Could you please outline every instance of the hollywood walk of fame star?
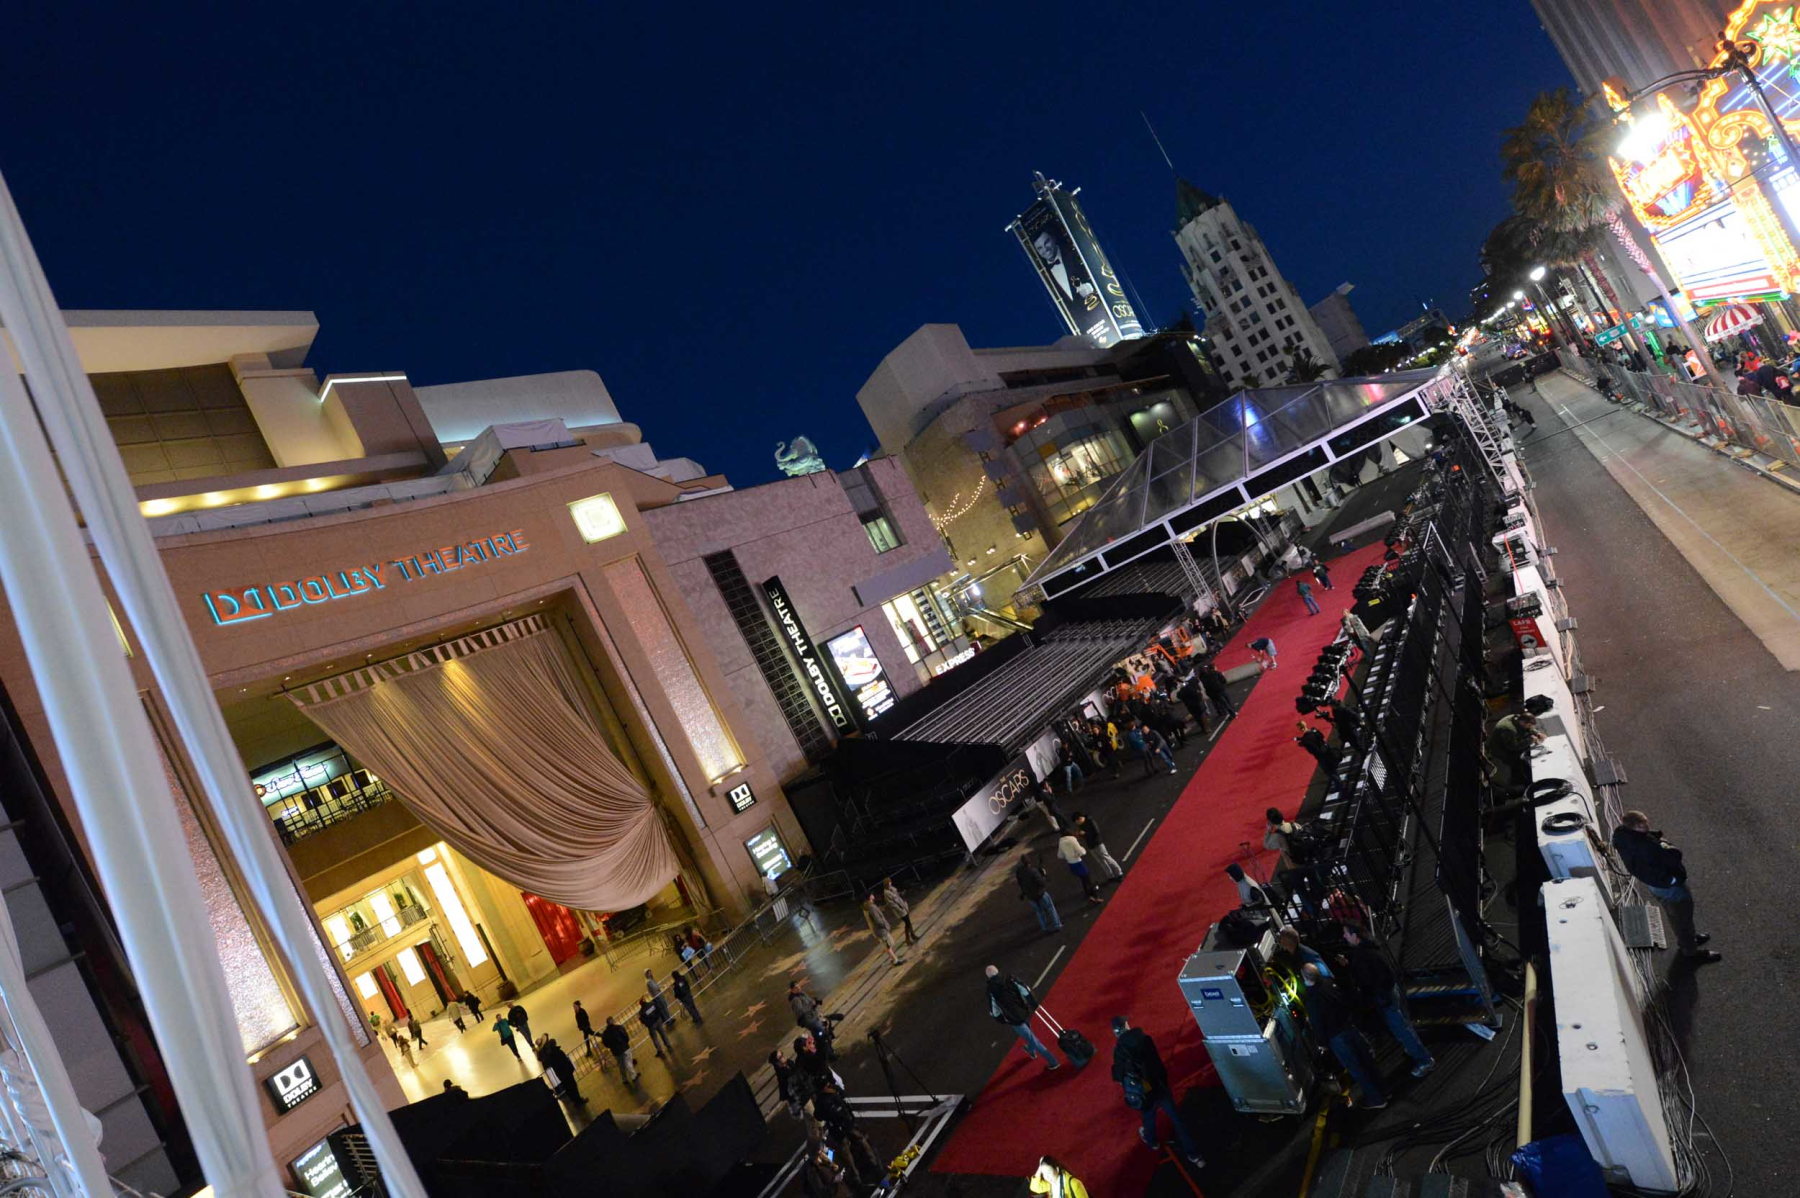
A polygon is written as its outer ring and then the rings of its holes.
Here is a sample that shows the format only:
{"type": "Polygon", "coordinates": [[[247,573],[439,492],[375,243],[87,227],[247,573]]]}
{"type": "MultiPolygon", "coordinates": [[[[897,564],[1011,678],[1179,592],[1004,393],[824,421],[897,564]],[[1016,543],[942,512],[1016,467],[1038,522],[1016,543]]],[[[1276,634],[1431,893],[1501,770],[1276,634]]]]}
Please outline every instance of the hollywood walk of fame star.
{"type": "Polygon", "coordinates": [[[761,1027],[762,1020],[756,1020],[749,1023],[738,1032],[739,1038],[745,1038],[753,1034],[761,1027]]]}
{"type": "Polygon", "coordinates": [[[700,1064],[705,1062],[715,1051],[711,1045],[692,1055],[692,1059],[695,1064],[700,1064]]]}
{"type": "Polygon", "coordinates": [[[744,1012],[742,1017],[748,1019],[754,1016],[766,1007],[766,1002],[760,1002],[747,1008],[744,1012]]]}
{"type": "Polygon", "coordinates": [[[701,1070],[700,1072],[687,1079],[683,1083],[684,1087],[691,1086],[698,1086],[703,1082],[707,1075],[707,1070],[701,1070]]]}

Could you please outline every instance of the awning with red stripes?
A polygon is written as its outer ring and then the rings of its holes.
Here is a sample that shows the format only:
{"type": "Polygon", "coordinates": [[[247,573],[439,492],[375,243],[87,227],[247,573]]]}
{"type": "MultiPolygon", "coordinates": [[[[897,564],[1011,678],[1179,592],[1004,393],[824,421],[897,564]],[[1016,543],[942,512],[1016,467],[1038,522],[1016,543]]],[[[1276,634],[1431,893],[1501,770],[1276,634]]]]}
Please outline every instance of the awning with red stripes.
{"type": "Polygon", "coordinates": [[[1714,342],[1726,339],[1762,322],[1762,315],[1746,305],[1732,304],[1721,307],[1708,319],[1704,328],[1705,341],[1714,342]]]}

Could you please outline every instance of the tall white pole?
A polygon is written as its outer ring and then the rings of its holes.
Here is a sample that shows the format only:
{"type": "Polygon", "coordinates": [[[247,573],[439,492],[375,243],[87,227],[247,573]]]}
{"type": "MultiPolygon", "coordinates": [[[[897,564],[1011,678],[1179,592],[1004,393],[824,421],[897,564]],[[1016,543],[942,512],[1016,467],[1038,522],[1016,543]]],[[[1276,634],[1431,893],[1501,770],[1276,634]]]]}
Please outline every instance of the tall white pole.
{"type": "MultiPolygon", "coordinates": [[[[0,180],[0,318],[12,335],[42,419],[101,558],[146,654],[223,836],[328,1046],[391,1194],[398,1198],[425,1198],[423,1187],[367,1072],[318,951],[311,915],[304,910],[276,847],[265,809],[256,801],[111,435],[4,181],[0,180]]],[[[209,1059],[220,1095],[237,1102],[236,1117],[254,1124],[255,1185],[277,1186],[250,1076],[237,1043],[231,1068],[209,1059]]],[[[165,786],[159,804],[143,810],[161,813],[160,837],[181,843],[170,797],[147,738],[129,756],[145,765],[137,774],[165,786]]],[[[109,621],[90,569],[88,582],[97,604],[84,607],[78,626],[110,652],[109,621]]],[[[40,449],[38,507],[54,504],[72,522],[61,488],[40,449]]],[[[197,904],[198,894],[184,847],[174,856],[162,856],[152,867],[153,878],[178,870],[197,904]]],[[[213,1114],[204,1101],[179,1094],[190,1123],[213,1114]]],[[[201,980],[224,990],[215,954],[201,980]]],[[[168,1058],[179,1061],[186,1045],[164,1038],[168,1058]]],[[[203,914],[186,932],[204,941],[208,926],[203,914]]],[[[148,738],[147,720],[140,708],[130,729],[148,738]]],[[[100,738],[115,730],[109,721],[89,725],[100,738]]],[[[134,955],[134,968],[142,975],[147,963],[134,955]]],[[[116,911],[122,896],[109,893],[116,911]]],[[[142,860],[143,844],[132,850],[142,860]]]]}

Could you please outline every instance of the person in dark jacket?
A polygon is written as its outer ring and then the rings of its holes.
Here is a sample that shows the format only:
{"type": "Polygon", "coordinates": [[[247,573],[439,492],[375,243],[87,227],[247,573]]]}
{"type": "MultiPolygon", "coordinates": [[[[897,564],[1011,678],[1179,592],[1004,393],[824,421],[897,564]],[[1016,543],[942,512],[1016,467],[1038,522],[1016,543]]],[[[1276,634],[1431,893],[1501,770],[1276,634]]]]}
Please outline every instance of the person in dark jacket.
{"type": "Polygon", "coordinates": [[[612,1053],[619,1065],[621,1077],[628,1083],[635,1081],[639,1074],[634,1061],[631,1046],[631,1035],[609,1015],[600,1034],[601,1043],[612,1053]]]}
{"type": "Polygon", "coordinates": [[[1200,669],[1200,677],[1202,685],[1215,707],[1229,716],[1234,716],[1238,713],[1229,693],[1227,680],[1214,662],[1209,661],[1200,669]]]}
{"type": "Polygon", "coordinates": [[[584,1101],[576,1084],[574,1064],[567,1054],[553,1038],[546,1035],[540,1037],[534,1044],[534,1050],[548,1078],[553,1078],[552,1091],[558,1098],[577,1103],[584,1101]]]}
{"type": "Polygon", "coordinates": [[[593,1027],[590,1016],[579,1000],[574,1000],[573,1005],[574,1018],[578,1032],[582,1035],[584,1045],[594,1039],[598,1038],[598,1034],[593,1027]]]}
{"type": "Polygon", "coordinates": [[[1397,979],[1383,951],[1373,942],[1364,938],[1356,927],[1344,924],[1342,933],[1346,948],[1339,958],[1343,973],[1349,977],[1361,995],[1380,1017],[1396,1041],[1414,1062],[1411,1073],[1421,1079],[1435,1067],[1435,1059],[1422,1043],[1408,1016],[1397,979]]]}
{"type": "Polygon", "coordinates": [[[1304,721],[1296,721],[1296,727],[1299,734],[1294,738],[1297,744],[1315,758],[1321,768],[1328,774],[1334,774],[1341,760],[1341,756],[1337,751],[1330,748],[1324,735],[1318,728],[1307,725],[1304,721]]]}
{"type": "Polygon", "coordinates": [[[1111,1077],[1124,1088],[1127,1104],[1141,1113],[1140,1139],[1153,1150],[1159,1146],[1157,1135],[1157,1111],[1167,1112],[1183,1156],[1196,1168],[1203,1168],[1205,1163],[1181,1117],[1170,1085],[1166,1067],[1149,1035],[1131,1026],[1126,1016],[1117,1016],[1111,1023],[1116,1040],[1111,1077]]]}
{"type": "Polygon", "coordinates": [[[833,1080],[835,1076],[826,1053],[820,1049],[817,1039],[810,1035],[803,1034],[795,1037],[793,1043],[794,1053],[793,1062],[796,1069],[806,1076],[807,1092],[810,1096],[816,1094],[826,1081],[833,1080]]]}
{"type": "Polygon", "coordinates": [[[530,1032],[529,1015],[523,1007],[515,1003],[507,1012],[506,1017],[507,1021],[515,1033],[529,1044],[533,1043],[530,1032]]]}
{"type": "Polygon", "coordinates": [[[1042,930],[1046,933],[1060,932],[1063,926],[1048,887],[1047,876],[1043,870],[1035,865],[1030,854],[1026,853],[1021,856],[1015,869],[1014,876],[1022,898],[1032,906],[1042,930]]]}
{"type": "Polygon", "coordinates": [[[1210,732],[1203,688],[1198,671],[1189,674],[1177,691],[1177,697],[1188,711],[1201,735],[1206,735],[1210,732]]]}
{"type": "Polygon", "coordinates": [[[1341,702],[1334,699],[1322,713],[1329,716],[1343,744],[1353,748],[1360,753],[1367,753],[1368,743],[1362,731],[1362,723],[1360,715],[1356,710],[1341,702]]]}
{"type": "Polygon", "coordinates": [[[1679,850],[1663,839],[1660,831],[1651,830],[1649,818],[1642,811],[1626,811],[1612,838],[1612,843],[1629,872],[1662,902],[1674,926],[1681,956],[1695,963],[1711,963],[1722,959],[1719,953],[1702,947],[1711,939],[1710,934],[1696,932],[1693,897],[1687,884],[1688,872],[1679,850]]]}
{"type": "Polygon", "coordinates": [[[1363,1093],[1357,1105],[1366,1109],[1381,1109],[1388,1101],[1380,1086],[1380,1071],[1369,1045],[1355,1025],[1350,1007],[1332,979],[1324,976],[1319,965],[1308,961],[1300,971],[1305,990],[1305,1008],[1316,1039],[1328,1046],[1363,1093]]]}
{"type": "Polygon", "coordinates": [[[1109,852],[1096,822],[1086,813],[1076,811],[1074,819],[1076,829],[1089,856],[1107,872],[1109,881],[1117,881],[1123,877],[1123,868],[1109,852]]]}
{"type": "Polygon", "coordinates": [[[415,1043],[422,1049],[428,1044],[423,1035],[422,1026],[417,1018],[416,1014],[409,1013],[407,1021],[407,1027],[415,1043]]]}
{"type": "Polygon", "coordinates": [[[1321,561],[1315,561],[1312,567],[1312,573],[1322,588],[1328,591],[1333,589],[1328,567],[1321,561]]]}
{"type": "Polygon", "coordinates": [[[663,1057],[665,1048],[671,1056],[674,1051],[667,1028],[667,1021],[662,1008],[647,992],[640,997],[638,1005],[638,1018],[648,1033],[657,1057],[663,1057]]]}
{"type": "Polygon", "coordinates": [[[697,1027],[705,1023],[698,1010],[690,984],[684,976],[678,972],[671,977],[670,992],[685,1009],[697,1027]]]}
{"type": "Polygon", "coordinates": [[[786,1105],[789,1112],[795,1118],[800,1118],[811,1095],[802,1089],[802,1075],[788,1059],[778,1049],[770,1052],[767,1059],[776,1080],[778,1094],[786,1105]]]}
{"type": "Polygon", "coordinates": [[[485,1017],[481,1012],[481,1004],[479,998],[472,992],[465,992],[461,997],[461,1001],[465,1004],[473,1018],[478,1022],[485,1022],[485,1017]]]}
{"type": "Polygon", "coordinates": [[[1054,1053],[1037,1037],[1031,1023],[1032,1016],[1039,1004],[1030,987],[1012,975],[1000,973],[996,966],[990,965],[985,968],[987,997],[990,1017],[1015,1031],[1029,1058],[1041,1057],[1049,1070],[1060,1068],[1054,1053]]]}

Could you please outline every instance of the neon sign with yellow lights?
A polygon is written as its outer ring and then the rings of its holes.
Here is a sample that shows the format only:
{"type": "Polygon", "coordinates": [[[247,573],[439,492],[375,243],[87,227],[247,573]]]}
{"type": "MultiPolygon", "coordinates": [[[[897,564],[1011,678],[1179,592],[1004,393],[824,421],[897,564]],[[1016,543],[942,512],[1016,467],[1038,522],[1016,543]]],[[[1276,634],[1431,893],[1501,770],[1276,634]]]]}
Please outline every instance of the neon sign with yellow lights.
{"type": "Polygon", "coordinates": [[[390,584],[439,577],[457,570],[498,561],[529,551],[530,546],[522,530],[517,529],[456,544],[434,548],[380,563],[352,566],[294,580],[205,593],[202,598],[215,624],[228,625],[264,619],[284,611],[346,599],[386,589],[390,584]]]}

